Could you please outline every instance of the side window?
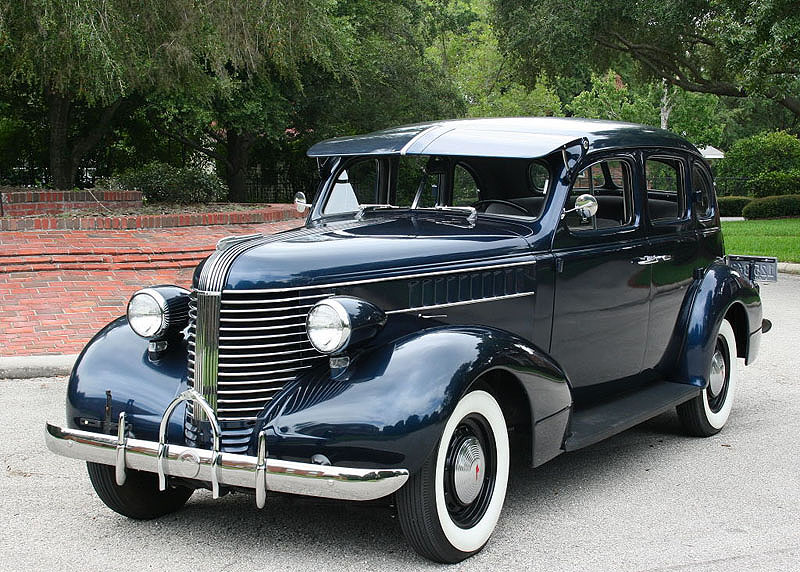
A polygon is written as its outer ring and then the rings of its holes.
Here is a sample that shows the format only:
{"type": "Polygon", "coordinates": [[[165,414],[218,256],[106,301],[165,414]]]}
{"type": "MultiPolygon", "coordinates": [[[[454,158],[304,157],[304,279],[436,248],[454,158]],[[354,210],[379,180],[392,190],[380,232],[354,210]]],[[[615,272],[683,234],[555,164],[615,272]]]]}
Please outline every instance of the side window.
{"type": "Polygon", "coordinates": [[[323,214],[332,214],[356,211],[362,204],[373,204],[378,202],[378,161],[373,159],[367,159],[349,165],[338,173],[336,181],[323,210],[323,214]]]}
{"type": "Polygon", "coordinates": [[[565,209],[572,209],[578,196],[588,194],[595,196],[598,202],[598,210],[596,216],[584,220],[575,212],[571,212],[566,215],[565,222],[570,231],[577,233],[601,229],[620,228],[632,224],[634,217],[634,209],[631,168],[630,164],[623,160],[604,160],[591,165],[580,172],[569,194],[565,209]]]}
{"type": "Polygon", "coordinates": [[[473,176],[464,166],[458,164],[454,167],[453,178],[453,190],[452,194],[453,198],[452,203],[453,206],[469,206],[480,200],[478,186],[473,176]]]}
{"type": "Polygon", "coordinates": [[[699,165],[694,164],[692,170],[692,191],[695,198],[695,208],[698,218],[710,218],[713,214],[712,206],[713,204],[713,187],[707,175],[699,165]]]}
{"type": "Polygon", "coordinates": [[[645,162],[645,170],[647,189],[647,207],[651,221],[656,223],[683,219],[687,211],[685,193],[683,182],[683,170],[682,163],[678,158],[660,157],[650,157],[645,162]]]}

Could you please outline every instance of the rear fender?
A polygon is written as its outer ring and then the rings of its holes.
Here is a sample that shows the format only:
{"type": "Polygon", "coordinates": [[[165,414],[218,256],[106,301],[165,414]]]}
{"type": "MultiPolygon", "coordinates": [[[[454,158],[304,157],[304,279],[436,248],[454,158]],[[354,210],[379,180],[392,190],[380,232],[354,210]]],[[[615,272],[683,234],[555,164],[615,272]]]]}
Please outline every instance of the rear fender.
{"type": "Polygon", "coordinates": [[[414,472],[422,465],[440,438],[444,425],[461,397],[486,373],[501,370],[509,375],[498,376],[509,383],[520,383],[524,391],[533,425],[563,412],[561,430],[542,432],[550,442],[539,444],[542,450],[560,452],[571,397],[564,373],[545,353],[517,336],[500,330],[478,327],[446,326],[416,332],[355,356],[344,375],[332,379],[326,364],[286,388],[266,409],[254,436],[264,427],[267,431],[270,456],[307,462],[326,459],[337,466],[403,468],[414,472]]]}
{"type": "Polygon", "coordinates": [[[708,268],[696,288],[688,315],[685,341],[682,354],[678,363],[678,374],[680,379],[699,387],[705,387],[708,379],[708,370],[721,322],[728,316],[732,321],[737,340],[737,355],[746,359],[749,364],[754,360],[758,350],[758,337],[760,333],[762,314],[761,302],[757,287],[747,279],[721,261],[717,261],[708,268]]]}

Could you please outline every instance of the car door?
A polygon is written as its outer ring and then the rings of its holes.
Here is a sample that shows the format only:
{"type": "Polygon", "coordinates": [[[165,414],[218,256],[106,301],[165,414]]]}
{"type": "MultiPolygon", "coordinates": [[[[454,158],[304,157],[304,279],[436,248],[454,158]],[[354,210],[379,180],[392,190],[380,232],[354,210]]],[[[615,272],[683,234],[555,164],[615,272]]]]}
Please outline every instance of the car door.
{"type": "Polygon", "coordinates": [[[650,280],[650,266],[645,263],[648,247],[642,226],[640,197],[637,191],[639,170],[635,156],[631,154],[606,156],[583,169],[569,191],[565,204],[565,210],[571,209],[577,197],[584,193],[593,194],[598,200],[598,213],[589,220],[582,220],[574,213],[568,213],[561,222],[552,242],[557,270],[551,343],[551,353],[567,373],[577,399],[591,388],[597,389],[603,384],[637,375],[641,371],[647,333],[650,280]]]}
{"type": "Polygon", "coordinates": [[[678,317],[693,277],[693,271],[698,265],[698,247],[696,225],[690,214],[688,163],[684,157],[673,152],[654,151],[643,156],[644,175],[646,232],[649,246],[647,254],[652,264],[652,278],[650,311],[646,350],[643,364],[644,368],[667,371],[674,360],[673,355],[680,343],[681,333],[677,327],[678,317]]]}

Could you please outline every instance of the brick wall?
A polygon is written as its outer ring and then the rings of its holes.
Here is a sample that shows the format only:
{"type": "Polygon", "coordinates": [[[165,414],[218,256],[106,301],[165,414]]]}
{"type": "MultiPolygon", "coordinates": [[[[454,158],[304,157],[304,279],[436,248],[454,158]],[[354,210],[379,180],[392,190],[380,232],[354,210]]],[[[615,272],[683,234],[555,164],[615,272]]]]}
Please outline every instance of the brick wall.
{"type": "Polygon", "coordinates": [[[3,203],[3,216],[25,216],[47,214],[57,214],[73,210],[97,207],[98,201],[108,209],[135,208],[142,206],[142,193],[137,191],[75,191],[25,190],[27,191],[5,191],[0,194],[0,198],[3,203]]]}

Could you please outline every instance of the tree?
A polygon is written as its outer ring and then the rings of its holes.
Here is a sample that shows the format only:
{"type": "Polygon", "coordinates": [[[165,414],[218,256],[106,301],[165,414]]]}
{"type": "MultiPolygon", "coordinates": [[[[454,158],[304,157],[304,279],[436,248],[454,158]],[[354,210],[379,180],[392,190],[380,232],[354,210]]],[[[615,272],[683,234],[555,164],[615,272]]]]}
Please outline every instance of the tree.
{"type": "Polygon", "coordinates": [[[656,126],[678,133],[697,145],[719,145],[726,125],[718,97],[708,94],[689,93],[679,88],[658,83],[627,82],[616,72],[610,71],[603,75],[593,75],[589,89],[579,93],[566,107],[573,115],[590,118],[617,120],[656,126]]]}
{"type": "Polygon", "coordinates": [[[796,2],[789,0],[763,0],[755,3],[742,0],[610,0],[601,3],[590,0],[545,0],[534,3],[521,0],[493,0],[495,27],[502,35],[504,49],[517,55],[531,83],[543,71],[554,76],[573,74],[577,70],[590,68],[600,73],[618,65],[622,57],[632,58],[646,78],[663,80],[686,91],[741,98],[755,95],[769,98],[800,117],[800,100],[796,95],[800,89],[800,14],[796,2]]]}
{"type": "Polygon", "coordinates": [[[0,11],[0,66],[6,91],[24,89],[42,100],[48,110],[50,181],[57,188],[72,188],[81,162],[110,131],[114,117],[131,94],[210,89],[209,77],[225,78],[231,68],[250,70],[267,61],[283,73],[294,74],[299,61],[309,57],[322,60],[330,56],[331,46],[326,40],[335,28],[331,16],[333,0],[245,0],[234,2],[216,0],[200,3],[190,0],[87,1],[67,0],[33,0],[4,3],[0,11]]]}

